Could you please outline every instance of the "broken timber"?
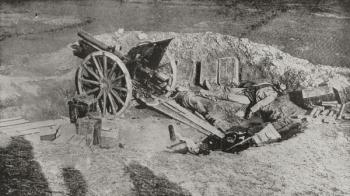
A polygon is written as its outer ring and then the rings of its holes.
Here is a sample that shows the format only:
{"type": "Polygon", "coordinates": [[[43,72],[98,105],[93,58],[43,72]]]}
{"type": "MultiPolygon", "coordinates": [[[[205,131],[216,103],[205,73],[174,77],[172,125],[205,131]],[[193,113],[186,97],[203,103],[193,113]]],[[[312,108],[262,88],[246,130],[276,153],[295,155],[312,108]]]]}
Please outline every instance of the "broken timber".
{"type": "Polygon", "coordinates": [[[30,122],[22,118],[18,117],[15,118],[5,119],[0,120],[0,132],[2,132],[8,135],[12,136],[16,136],[34,134],[39,134],[42,132],[48,132],[45,129],[55,126],[61,122],[63,121],[61,120],[51,120],[35,122],[30,122]]]}
{"type": "Polygon", "coordinates": [[[0,123],[0,128],[11,126],[16,125],[27,123],[30,121],[23,119],[15,119],[17,120],[5,121],[0,123]]]}
{"type": "Polygon", "coordinates": [[[206,135],[211,135],[211,134],[215,135],[221,139],[225,137],[225,134],[213,126],[203,119],[192,113],[188,110],[182,107],[174,101],[173,100],[169,100],[169,101],[164,102],[156,106],[150,106],[157,110],[172,118],[181,122],[194,128],[200,132],[206,135]]]}
{"type": "Polygon", "coordinates": [[[11,121],[18,120],[22,119],[22,117],[15,117],[11,118],[5,119],[0,119],[0,123],[11,121]]]}
{"type": "Polygon", "coordinates": [[[342,104],[338,114],[337,116],[337,120],[341,119],[345,108],[345,104],[342,104]]]}

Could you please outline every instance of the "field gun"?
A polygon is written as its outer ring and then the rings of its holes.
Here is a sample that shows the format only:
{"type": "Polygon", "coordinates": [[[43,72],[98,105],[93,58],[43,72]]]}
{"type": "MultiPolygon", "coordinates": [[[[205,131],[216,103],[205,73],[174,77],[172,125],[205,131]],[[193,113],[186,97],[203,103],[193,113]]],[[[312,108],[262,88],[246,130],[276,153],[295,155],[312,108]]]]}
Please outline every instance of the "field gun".
{"type": "Polygon", "coordinates": [[[88,33],[84,31],[79,31],[78,35],[81,39],[76,43],[72,45],[74,55],[80,58],[84,59],[76,72],[75,81],[78,94],[83,94],[89,96],[93,96],[98,105],[102,116],[109,115],[117,116],[123,112],[127,107],[132,97],[133,96],[146,102],[151,102],[154,97],[160,97],[167,98],[175,87],[177,70],[175,61],[167,50],[167,48],[172,39],[168,39],[152,42],[150,41],[142,42],[129,50],[127,54],[123,55],[115,46],[110,46],[98,40],[88,33]]]}

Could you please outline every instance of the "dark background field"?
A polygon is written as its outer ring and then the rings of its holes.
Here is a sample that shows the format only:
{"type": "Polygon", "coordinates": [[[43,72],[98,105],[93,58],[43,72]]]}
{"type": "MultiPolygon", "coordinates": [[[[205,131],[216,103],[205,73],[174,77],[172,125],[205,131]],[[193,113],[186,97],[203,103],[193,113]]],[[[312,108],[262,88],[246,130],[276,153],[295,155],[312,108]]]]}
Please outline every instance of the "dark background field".
{"type": "Polygon", "coordinates": [[[314,63],[346,67],[350,67],[350,1],[346,0],[256,0],[199,1],[171,0],[164,1],[157,0],[64,0],[3,0],[0,4],[1,24],[0,34],[1,52],[0,56],[2,64],[11,64],[15,55],[43,53],[56,50],[76,40],[76,31],[81,28],[95,34],[116,31],[119,27],[128,30],[159,31],[192,32],[200,32],[211,31],[241,37],[245,37],[257,42],[272,45],[295,56],[307,59],[314,63]],[[49,18],[57,23],[42,24],[42,21],[34,21],[35,16],[42,18],[49,18]],[[81,20],[77,23],[60,23],[59,20],[66,20],[67,18],[81,20]]]}

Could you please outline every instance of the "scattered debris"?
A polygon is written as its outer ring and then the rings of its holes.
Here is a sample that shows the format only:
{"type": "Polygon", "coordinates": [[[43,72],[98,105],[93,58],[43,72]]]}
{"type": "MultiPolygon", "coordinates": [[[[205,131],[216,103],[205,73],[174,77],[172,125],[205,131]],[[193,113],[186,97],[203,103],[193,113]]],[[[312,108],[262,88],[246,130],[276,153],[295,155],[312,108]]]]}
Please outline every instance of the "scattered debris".
{"type": "Polygon", "coordinates": [[[327,105],[328,104],[332,104],[334,100],[335,101],[336,101],[336,97],[333,88],[329,86],[319,86],[321,87],[310,88],[304,89],[300,91],[297,91],[293,92],[294,96],[293,97],[294,102],[304,108],[308,109],[313,108],[314,105],[322,105],[322,101],[323,102],[327,105]]]}
{"type": "Polygon", "coordinates": [[[333,107],[331,106],[336,107],[338,103],[338,101],[322,101],[321,104],[323,106],[330,106],[333,107]]]}
{"type": "Polygon", "coordinates": [[[38,136],[42,135],[55,133],[56,130],[53,128],[55,127],[65,121],[61,119],[34,122],[30,122],[26,120],[21,117],[13,117],[15,118],[3,119],[1,120],[0,125],[0,132],[2,132],[10,136],[14,136],[33,135],[38,135],[38,136]]]}
{"type": "Polygon", "coordinates": [[[163,113],[168,116],[177,120],[194,128],[200,132],[206,135],[210,135],[212,134],[220,138],[224,138],[225,137],[224,133],[212,125],[210,124],[202,118],[192,113],[188,110],[182,107],[173,100],[169,100],[167,101],[155,106],[150,106],[153,108],[163,113]]]}
{"type": "Polygon", "coordinates": [[[342,104],[340,105],[333,102],[322,102],[321,106],[315,106],[309,113],[309,117],[312,117],[310,118],[306,118],[307,121],[313,121],[317,120],[321,121],[325,123],[337,123],[336,120],[338,120],[342,119],[344,115],[344,111],[346,106],[346,104],[342,104]]]}
{"type": "Polygon", "coordinates": [[[203,88],[207,90],[211,90],[212,86],[211,88],[211,85],[209,81],[205,79],[203,82],[203,88]]]}
{"type": "Polygon", "coordinates": [[[342,118],[345,107],[345,104],[342,104],[340,108],[338,115],[337,113],[337,118],[338,120],[342,118]]]}
{"type": "Polygon", "coordinates": [[[317,98],[319,99],[323,97],[321,96],[325,96],[330,95],[334,96],[334,92],[332,87],[326,86],[320,86],[322,87],[313,88],[309,88],[302,90],[302,94],[304,99],[310,98],[317,98]]]}
{"type": "Polygon", "coordinates": [[[101,142],[101,128],[102,120],[101,118],[93,117],[90,116],[90,117],[79,118],[77,121],[76,125],[77,127],[77,133],[78,135],[82,135],[85,137],[86,145],[88,146],[95,145],[99,145],[101,142]]]}
{"type": "Polygon", "coordinates": [[[97,110],[97,103],[95,99],[91,96],[82,95],[78,95],[74,97],[73,96],[72,100],[68,101],[69,110],[70,122],[72,123],[76,123],[77,119],[86,116],[88,112],[96,112],[97,110]]]}
{"type": "Polygon", "coordinates": [[[262,145],[278,141],[280,138],[281,140],[281,136],[276,130],[271,123],[268,123],[261,131],[257,133],[253,136],[252,137],[253,141],[258,145],[256,146],[262,146],[262,145]]]}
{"type": "Polygon", "coordinates": [[[192,154],[200,154],[200,146],[192,140],[188,138],[182,136],[182,135],[175,131],[173,125],[169,125],[169,133],[170,139],[174,144],[171,145],[166,148],[171,149],[175,152],[182,152],[186,153],[189,152],[192,154]],[[176,147],[178,147],[179,148],[173,149],[176,147]],[[181,145],[184,144],[184,146],[181,145]],[[182,146],[180,147],[178,146],[182,146]]]}
{"type": "Polygon", "coordinates": [[[244,94],[244,89],[242,88],[234,88],[236,89],[231,89],[229,90],[231,91],[222,93],[220,92],[213,92],[202,90],[199,93],[200,96],[213,100],[224,100],[249,105],[251,102],[248,97],[244,94]]]}
{"type": "Polygon", "coordinates": [[[239,76],[239,72],[240,68],[239,65],[239,61],[237,57],[226,57],[222,58],[219,58],[217,64],[217,71],[216,69],[217,75],[217,81],[216,81],[218,85],[223,84],[228,84],[233,83],[237,85],[239,84],[239,80],[240,80],[239,76]]]}
{"type": "Polygon", "coordinates": [[[343,104],[350,100],[349,100],[350,98],[347,97],[347,94],[350,94],[345,91],[350,91],[350,90],[349,86],[348,88],[332,87],[334,88],[334,92],[336,96],[336,98],[338,102],[343,104]]]}

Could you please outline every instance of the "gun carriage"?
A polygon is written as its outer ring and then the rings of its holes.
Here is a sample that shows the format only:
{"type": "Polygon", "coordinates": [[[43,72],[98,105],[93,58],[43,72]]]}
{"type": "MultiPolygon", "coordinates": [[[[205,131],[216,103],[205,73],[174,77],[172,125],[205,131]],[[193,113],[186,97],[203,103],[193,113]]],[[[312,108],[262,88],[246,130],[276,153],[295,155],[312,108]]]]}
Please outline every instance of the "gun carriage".
{"type": "Polygon", "coordinates": [[[174,60],[166,50],[172,39],[169,39],[153,42],[148,41],[139,43],[124,55],[114,47],[108,45],[98,40],[88,33],[81,30],[77,35],[81,38],[76,44],[72,45],[74,55],[80,58],[84,59],[82,63],[78,68],[76,72],[75,82],[78,94],[81,94],[94,97],[102,116],[111,115],[116,116],[122,113],[127,107],[133,96],[146,102],[151,101],[155,97],[168,97],[175,86],[176,80],[176,65],[174,60]]]}

